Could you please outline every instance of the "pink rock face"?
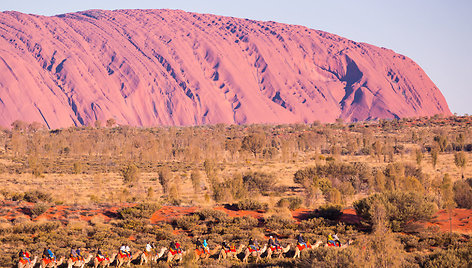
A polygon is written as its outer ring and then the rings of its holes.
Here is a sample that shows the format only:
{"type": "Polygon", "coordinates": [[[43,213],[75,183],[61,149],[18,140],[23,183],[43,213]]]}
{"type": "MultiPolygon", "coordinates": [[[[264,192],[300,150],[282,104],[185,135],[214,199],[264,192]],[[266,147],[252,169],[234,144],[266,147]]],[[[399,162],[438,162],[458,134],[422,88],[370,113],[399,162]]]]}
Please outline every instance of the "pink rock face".
{"type": "Polygon", "coordinates": [[[292,25],[166,10],[125,10],[111,11],[91,10],[83,12],[47,17],[11,12],[0,12],[0,125],[8,126],[17,119],[29,122],[38,121],[52,128],[84,125],[113,118],[119,123],[133,126],[267,123],[332,122],[339,118],[349,121],[422,116],[451,113],[444,98],[439,90],[418,65],[408,58],[390,50],[348,40],[333,34],[292,25]]]}

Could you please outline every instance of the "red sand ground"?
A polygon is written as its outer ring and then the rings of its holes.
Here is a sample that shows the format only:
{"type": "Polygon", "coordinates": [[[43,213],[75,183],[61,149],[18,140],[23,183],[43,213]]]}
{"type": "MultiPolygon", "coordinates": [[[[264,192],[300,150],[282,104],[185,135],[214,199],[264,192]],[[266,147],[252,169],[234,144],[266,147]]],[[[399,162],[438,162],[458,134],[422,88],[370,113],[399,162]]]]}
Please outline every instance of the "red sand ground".
{"type": "MultiPolygon", "coordinates": [[[[57,220],[66,223],[70,221],[90,221],[95,218],[101,218],[105,223],[118,216],[117,211],[122,208],[132,206],[135,204],[121,204],[109,207],[95,208],[91,208],[74,206],[54,206],[50,208],[43,214],[35,218],[31,216],[31,209],[34,204],[23,202],[0,202],[0,219],[11,221],[20,218],[24,218],[31,219],[35,221],[44,220],[57,220]]],[[[200,209],[199,207],[188,207],[164,206],[153,214],[150,219],[151,224],[156,224],[159,222],[171,222],[172,220],[185,215],[189,215],[200,209]]],[[[472,209],[454,209],[452,215],[452,231],[467,234],[472,234],[472,209]]],[[[433,226],[438,226],[441,231],[446,232],[450,230],[449,213],[445,210],[440,210],[432,221],[422,224],[426,227],[433,226]]],[[[213,209],[225,212],[230,217],[240,217],[249,216],[260,219],[264,216],[264,211],[251,211],[235,210],[222,207],[216,207],[213,209]]],[[[342,216],[340,217],[340,221],[350,224],[357,224],[361,221],[353,209],[345,209],[342,216]]],[[[305,208],[301,208],[291,212],[294,219],[299,222],[308,218],[312,211],[305,208]]]]}
{"type": "Polygon", "coordinates": [[[258,219],[262,218],[264,213],[263,211],[254,211],[238,210],[234,210],[228,209],[224,207],[216,207],[213,209],[225,212],[229,217],[238,217],[251,216],[258,219]]]}
{"type": "Polygon", "coordinates": [[[169,222],[176,218],[194,213],[197,209],[197,207],[186,207],[168,206],[164,206],[153,214],[150,219],[151,223],[155,224],[159,222],[169,222]]]}
{"type": "Polygon", "coordinates": [[[452,232],[458,232],[466,234],[472,234],[472,210],[468,209],[454,209],[452,212],[452,221],[450,221],[450,217],[447,210],[441,210],[437,213],[435,218],[430,222],[423,224],[426,226],[438,226],[441,231],[446,232],[450,231],[450,227],[452,222],[452,232]]]}

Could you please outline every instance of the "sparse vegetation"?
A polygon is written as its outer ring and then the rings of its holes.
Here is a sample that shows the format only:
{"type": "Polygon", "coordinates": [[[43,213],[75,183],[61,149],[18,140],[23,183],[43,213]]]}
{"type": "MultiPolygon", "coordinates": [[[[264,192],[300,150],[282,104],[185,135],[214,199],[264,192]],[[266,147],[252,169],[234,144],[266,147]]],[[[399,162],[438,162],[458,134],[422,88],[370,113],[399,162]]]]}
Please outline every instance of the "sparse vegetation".
{"type": "MultiPolygon", "coordinates": [[[[5,245],[0,252],[0,266],[13,266],[19,247],[28,247],[36,256],[47,245],[51,245],[58,256],[65,256],[70,247],[83,247],[90,251],[101,247],[112,253],[123,243],[129,243],[133,249],[142,250],[148,241],[154,241],[160,246],[168,246],[171,240],[177,240],[186,248],[194,249],[195,236],[207,239],[212,248],[224,240],[242,244],[253,236],[263,243],[266,236],[275,235],[286,245],[295,243],[296,234],[302,233],[309,242],[325,241],[328,234],[337,232],[342,242],[354,241],[349,247],[341,249],[322,248],[303,254],[300,260],[270,260],[267,265],[287,267],[292,266],[319,265],[324,267],[369,266],[462,267],[469,265],[471,243],[468,236],[453,232],[441,232],[435,227],[418,226],[418,222],[429,220],[437,209],[449,215],[456,207],[472,209],[472,170],[468,162],[472,149],[471,116],[389,120],[371,122],[320,124],[231,126],[167,127],[143,129],[117,125],[112,119],[103,124],[99,122],[89,127],[64,129],[49,131],[38,125],[19,121],[14,123],[11,130],[0,129],[0,200],[4,203],[0,210],[0,244],[5,245]],[[362,218],[361,225],[344,220],[350,214],[343,214],[344,209],[353,207],[362,218]],[[151,218],[160,208],[168,218],[151,218]],[[181,206],[173,211],[173,205],[181,206]]],[[[208,265],[217,265],[215,260],[209,260],[208,265]]],[[[222,265],[239,265],[229,262],[222,265]]]]}

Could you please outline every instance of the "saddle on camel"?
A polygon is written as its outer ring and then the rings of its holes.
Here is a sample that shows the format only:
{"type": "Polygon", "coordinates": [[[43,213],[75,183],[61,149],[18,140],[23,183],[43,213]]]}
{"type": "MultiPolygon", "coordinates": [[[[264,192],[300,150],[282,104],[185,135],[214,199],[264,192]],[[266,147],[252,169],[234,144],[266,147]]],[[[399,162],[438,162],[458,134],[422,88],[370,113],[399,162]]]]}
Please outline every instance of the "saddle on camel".
{"type": "Polygon", "coordinates": [[[172,241],[171,245],[170,243],[169,252],[173,255],[174,255],[182,253],[181,247],[179,243],[177,242],[172,241]]]}
{"type": "Polygon", "coordinates": [[[54,254],[50,248],[48,247],[44,249],[42,257],[42,261],[43,261],[45,265],[47,265],[53,262],[56,262],[56,258],[54,254]]]}
{"type": "Polygon", "coordinates": [[[330,247],[341,247],[341,244],[339,239],[337,235],[338,234],[331,235],[330,233],[328,236],[327,246],[330,247]]]}
{"type": "Polygon", "coordinates": [[[251,237],[249,241],[249,243],[248,248],[250,253],[255,252],[261,251],[260,250],[260,248],[256,240],[251,237]]]}
{"type": "Polygon", "coordinates": [[[309,242],[305,242],[302,235],[300,233],[297,238],[297,246],[300,251],[304,249],[311,249],[312,247],[309,242]]]}
{"type": "Polygon", "coordinates": [[[71,262],[73,262],[84,261],[84,257],[81,255],[80,248],[75,249],[77,250],[71,249],[70,258],[71,262]]]}
{"type": "Polygon", "coordinates": [[[131,258],[132,254],[131,255],[130,247],[128,245],[124,245],[124,244],[120,247],[119,254],[119,258],[123,259],[126,258],[131,258]]]}
{"type": "Polygon", "coordinates": [[[207,241],[205,240],[204,239],[203,243],[199,240],[201,239],[197,239],[196,244],[196,248],[195,253],[200,256],[200,255],[205,254],[210,254],[210,253],[207,241]]]}
{"type": "Polygon", "coordinates": [[[31,263],[31,260],[29,252],[25,250],[21,250],[19,254],[19,262],[24,265],[28,264],[26,263],[31,263]]]}
{"type": "Polygon", "coordinates": [[[275,239],[275,241],[271,235],[268,242],[269,247],[272,252],[275,252],[279,250],[279,251],[283,249],[277,239],[276,237],[275,239]]]}
{"type": "Polygon", "coordinates": [[[101,249],[98,249],[97,252],[96,257],[99,263],[100,262],[108,261],[110,260],[108,256],[107,255],[107,254],[104,255],[101,251],[101,249]]]}
{"type": "Polygon", "coordinates": [[[225,253],[229,253],[231,252],[236,253],[236,247],[234,243],[233,243],[230,245],[229,246],[225,240],[222,245],[222,247],[225,253]]]}

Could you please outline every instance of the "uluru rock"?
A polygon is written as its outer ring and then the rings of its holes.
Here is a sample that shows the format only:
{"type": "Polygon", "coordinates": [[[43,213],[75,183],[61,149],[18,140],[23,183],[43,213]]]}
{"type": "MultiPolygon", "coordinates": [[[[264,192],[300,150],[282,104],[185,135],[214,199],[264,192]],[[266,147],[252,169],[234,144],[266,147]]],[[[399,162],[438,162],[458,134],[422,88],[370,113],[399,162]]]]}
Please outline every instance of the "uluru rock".
{"type": "Polygon", "coordinates": [[[117,123],[136,126],[264,123],[329,122],[342,118],[349,122],[363,120],[425,116],[451,113],[442,94],[419,66],[410,59],[391,50],[353,41],[328,33],[299,26],[169,10],[121,10],[113,11],[92,10],[49,17],[10,12],[0,12],[0,125],[9,126],[14,120],[38,121],[52,128],[86,125],[98,120],[115,119],[117,123]]]}

